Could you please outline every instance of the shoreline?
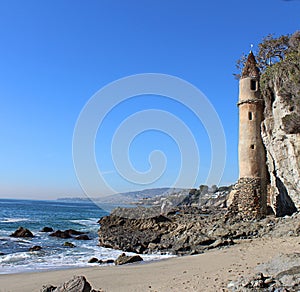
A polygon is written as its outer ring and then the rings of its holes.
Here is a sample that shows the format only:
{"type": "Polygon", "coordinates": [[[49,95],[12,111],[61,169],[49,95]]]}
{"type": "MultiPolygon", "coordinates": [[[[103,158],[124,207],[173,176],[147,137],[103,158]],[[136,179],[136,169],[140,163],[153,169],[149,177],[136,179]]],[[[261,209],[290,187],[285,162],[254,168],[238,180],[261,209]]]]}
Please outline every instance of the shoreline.
{"type": "MultiPolygon", "coordinates": [[[[32,274],[41,273],[53,272],[57,271],[74,270],[86,269],[102,267],[103,268],[114,266],[114,264],[93,264],[89,265],[75,267],[65,266],[58,267],[60,266],[46,269],[39,269],[36,271],[31,270],[27,270],[15,272],[1,273],[0,271],[0,277],[2,276],[15,275],[32,274]]],[[[147,259],[137,263],[140,265],[146,265],[157,262],[165,261],[174,258],[181,257],[183,256],[172,255],[168,257],[165,257],[148,260],[147,259]]],[[[147,256],[149,255],[140,254],[141,257],[147,256]]],[[[131,255],[131,253],[126,253],[127,255],[131,255]]],[[[121,253],[125,253],[122,250],[121,253]]],[[[1,288],[0,292],[2,292],[1,288]]]]}
{"type": "Polygon", "coordinates": [[[234,281],[243,276],[250,276],[258,272],[255,268],[260,264],[264,263],[270,260],[275,256],[284,253],[300,252],[300,237],[286,237],[284,238],[262,238],[245,240],[241,240],[233,246],[215,250],[211,250],[199,255],[178,257],[141,264],[135,264],[120,266],[97,266],[93,267],[57,270],[11,274],[0,274],[0,292],[6,292],[11,291],[16,292],[39,291],[45,284],[59,285],[76,275],[83,275],[94,289],[101,289],[108,292],[120,291],[120,286],[124,292],[139,291],[212,291],[228,291],[227,286],[230,281],[234,281]]]}

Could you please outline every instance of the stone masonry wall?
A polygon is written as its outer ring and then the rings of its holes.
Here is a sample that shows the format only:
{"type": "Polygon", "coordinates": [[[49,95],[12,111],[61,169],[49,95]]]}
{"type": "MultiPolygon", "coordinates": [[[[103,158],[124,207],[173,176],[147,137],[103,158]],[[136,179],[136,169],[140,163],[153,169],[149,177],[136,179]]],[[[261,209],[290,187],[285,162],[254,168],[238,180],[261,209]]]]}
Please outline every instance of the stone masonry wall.
{"type": "Polygon", "coordinates": [[[237,215],[246,220],[259,219],[266,215],[266,192],[265,185],[260,178],[240,178],[233,188],[229,196],[228,205],[228,213],[232,215],[237,215]]]}

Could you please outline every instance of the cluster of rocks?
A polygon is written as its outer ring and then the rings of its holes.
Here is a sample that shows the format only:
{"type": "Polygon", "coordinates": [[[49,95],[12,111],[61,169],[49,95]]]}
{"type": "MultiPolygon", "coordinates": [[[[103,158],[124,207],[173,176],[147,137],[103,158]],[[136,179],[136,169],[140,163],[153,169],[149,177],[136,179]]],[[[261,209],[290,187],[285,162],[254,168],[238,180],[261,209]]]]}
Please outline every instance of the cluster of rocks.
{"type": "Polygon", "coordinates": [[[64,231],[58,230],[50,234],[49,236],[54,237],[56,237],[66,239],[73,238],[77,240],[90,240],[89,236],[84,232],[77,231],[72,229],[69,229],[64,231]]]}
{"type": "MultiPolygon", "coordinates": [[[[78,231],[71,229],[66,230],[64,231],[58,230],[54,232],[53,228],[49,227],[45,227],[40,231],[50,233],[49,236],[54,237],[65,239],[87,240],[90,240],[89,236],[84,232],[78,231]]],[[[11,237],[32,238],[34,237],[34,235],[29,229],[22,227],[20,227],[10,235],[11,237]]],[[[40,246],[33,246],[28,250],[32,252],[39,251],[43,248],[40,246]]],[[[63,246],[73,248],[76,246],[73,243],[69,242],[64,242],[63,246]]]]}
{"type": "Polygon", "coordinates": [[[113,264],[115,260],[113,259],[102,260],[95,257],[93,257],[89,259],[88,263],[97,263],[102,265],[103,264],[113,264]]]}
{"type": "Polygon", "coordinates": [[[251,278],[246,280],[243,278],[240,279],[236,282],[232,282],[228,284],[228,288],[232,291],[248,292],[252,291],[281,292],[297,291],[299,290],[294,290],[286,289],[289,287],[284,287],[281,282],[277,280],[271,276],[266,276],[261,273],[257,273],[254,277],[251,278]]]}
{"type": "Polygon", "coordinates": [[[105,264],[110,264],[121,265],[133,263],[143,261],[143,259],[141,256],[137,255],[133,255],[129,256],[124,253],[123,253],[115,260],[111,259],[105,260],[98,259],[94,257],[91,258],[88,262],[88,263],[92,263],[105,264]]]}
{"type": "Polygon", "coordinates": [[[282,254],[277,256],[270,261],[257,267],[261,272],[257,273],[254,277],[248,278],[241,277],[238,281],[229,283],[228,287],[232,291],[237,291],[248,292],[252,291],[285,292],[295,292],[300,290],[300,253],[292,253],[290,254],[282,254]]]}
{"type": "Polygon", "coordinates": [[[100,246],[123,250],[127,252],[144,253],[169,253],[179,255],[201,253],[206,250],[219,247],[231,245],[237,240],[267,236],[297,236],[300,230],[299,223],[300,215],[296,214],[291,217],[285,218],[278,218],[271,216],[261,220],[251,220],[245,221],[237,216],[229,216],[225,209],[216,210],[214,207],[212,210],[191,207],[177,207],[173,209],[166,214],[161,214],[159,208],[117,208],[108,216],[104,217],[99,220],[100,226],[98,233],[100,246]]]}
{"type": "Polygon", "coordinates": [[[90,284],[86,279],[84,276],[74,276],[73,278],[67,281],[59,286],[48,285],[44,285],[40,291],[41,292],[103,292],[103,290],[96,290],[92,288],[90,284]]]}
{"type": "MultiPolygon", "coordinates": [[[[54,233],[49,234],[49,236],[53,237],[64,238],[62,239],[67,239],[71,238],[79,240],[90,240],[89,236],[84,232],[78,231],[71,229],[69,229],[64,231],[58,230],[54,232],[53,231],[55,231],[50,227],[45,227],[40,231],[43,232],[52,232],[54,233]]],[[[30,230],[23,227],[19,227],[19,228],[9,236],[14,237],[34,237],[33,233],[30,230]]]]}

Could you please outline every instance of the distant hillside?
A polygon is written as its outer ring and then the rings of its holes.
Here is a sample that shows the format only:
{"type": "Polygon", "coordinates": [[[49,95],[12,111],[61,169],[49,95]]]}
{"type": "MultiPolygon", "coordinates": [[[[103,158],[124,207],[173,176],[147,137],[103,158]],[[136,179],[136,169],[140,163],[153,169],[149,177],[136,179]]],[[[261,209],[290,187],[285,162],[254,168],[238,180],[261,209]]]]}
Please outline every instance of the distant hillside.
{"type": "Polygon", "coordinates": [[[89,200],[95,201],[100,203],[121,205],[124,204],[134,204],[139,202],[143,200],[151,199],[156,197],[167,196],[177,193],[182,191],[182,189],[176,188],[155,188],[151,189],[147,189],[139,191],[135,191],[122,193],[111,195],[104,197],[89,198],[87,197],[74,197],[70,198],[68,197],[62,198],[58,198],[58,200],[71,201],[91,201],[89,200]]]}
{"type": "Polygon", "coordinates": [[[144,189],[146,190],[128,192],[116,194],[104,197],[98,198],[96,200],[97,202],[115,204],[133,204],[145,199],[150,198],[158,197],[164,195],[168,196],[169,195],[175,192],[177,192],[181,190],[182,189],[168,188],[155,188],[151,189],[144,189]]]}

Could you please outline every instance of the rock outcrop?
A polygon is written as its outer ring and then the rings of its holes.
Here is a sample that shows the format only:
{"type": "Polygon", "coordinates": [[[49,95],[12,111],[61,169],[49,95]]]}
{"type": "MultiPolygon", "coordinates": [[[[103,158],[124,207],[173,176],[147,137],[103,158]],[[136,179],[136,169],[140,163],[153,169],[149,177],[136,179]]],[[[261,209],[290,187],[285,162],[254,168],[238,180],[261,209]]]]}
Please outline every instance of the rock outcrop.
{"type": "Polygon", "coordinates": [[[201,208],[187,206],[189,207],[178,207],[163,215],[159,213],[160,208],[118,208],[113,211],[111,215],[104,217],[99,220],[100,226],[98,233],[100,246],[122,250],[126,252],[145,253],[152,253],[159,252],[180,255],[201,253],[206,250],[217,248],[233,244],[235,240],[242,239],[269,236],[279,237],[287,235],[292,236],[297,236],[300,230],[298,222],[300,215],[294,215],[290,218],[276,218],[273,216],[260,220],[253,220],[245,221],[237,216],[230,216],[223,208],[216,211],[211,210],[210,214],[206,208],[204,215],[201,208]]]}

